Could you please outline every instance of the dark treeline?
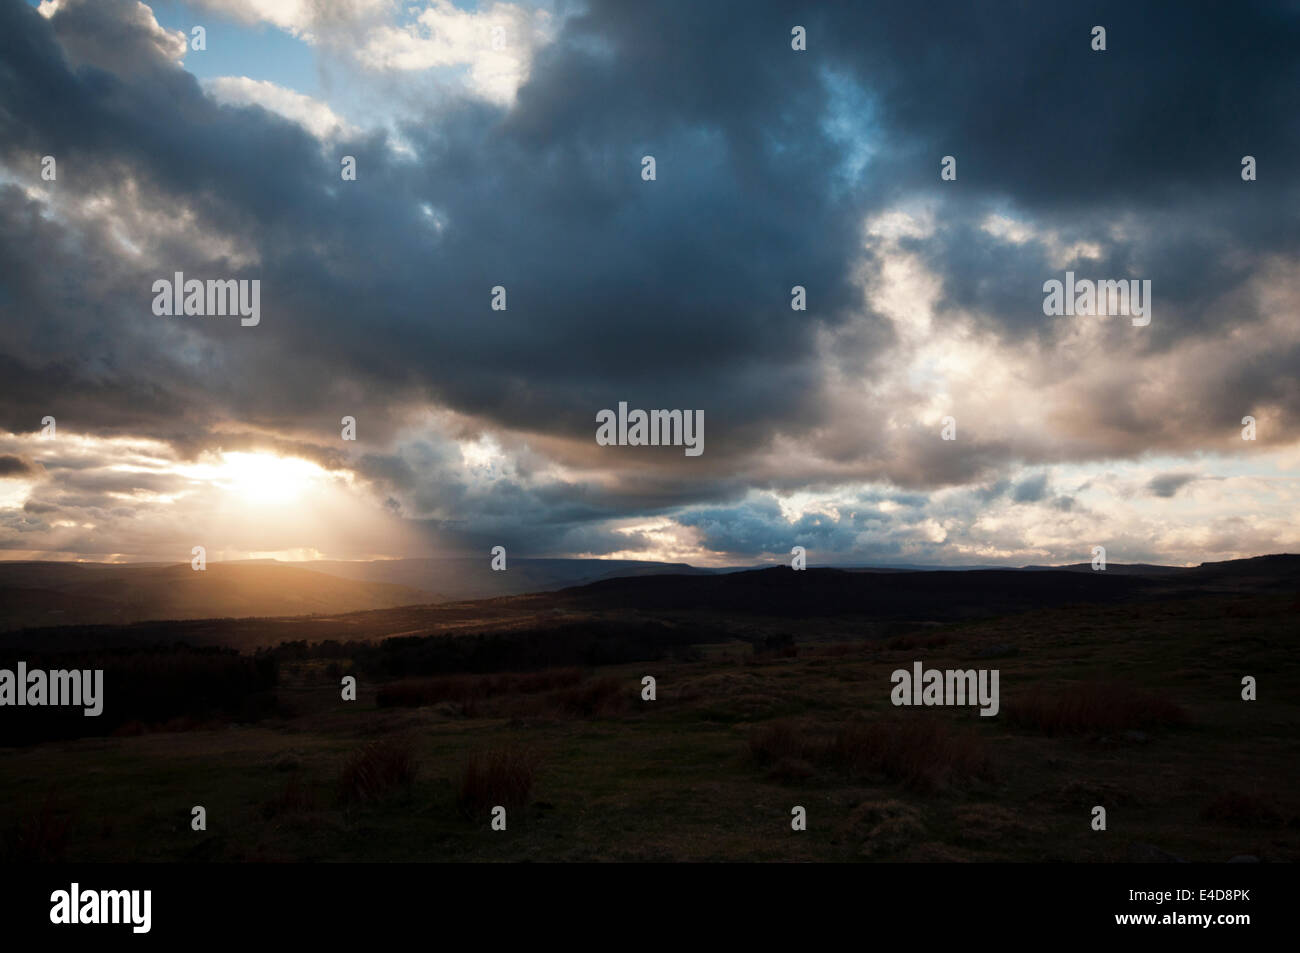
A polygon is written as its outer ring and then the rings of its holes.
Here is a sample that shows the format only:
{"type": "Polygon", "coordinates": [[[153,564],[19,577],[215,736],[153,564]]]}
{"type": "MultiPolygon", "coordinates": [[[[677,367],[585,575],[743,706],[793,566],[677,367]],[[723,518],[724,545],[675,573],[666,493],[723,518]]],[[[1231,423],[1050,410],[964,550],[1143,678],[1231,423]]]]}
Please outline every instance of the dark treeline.
{"type": "Polygon", "coordinates": [[[535,670],[571,665],[599,665],[659,659],[668,654],[685,655],[692,644],[726,638],[720,634],[703,632],[698,626],[680,627],[653,620],[620,620],[616,623],[594,620],[562,623],[516,631],[467,635],[408,636],[385,639],[379,642],[287,642],[257,654],[284,662],[312,659],[351,659],[355,670],[377,677],[391,677],[535,670]]]}
{"type": "Polygon", "coordinates": [[[29,652],[6,648],[0,655],[0,667],[16,673],[18,661],[24,662],[28,671],[103,670],[103,713],[87,717],[81,707],[7,706],[0,710],[0,745],[23,745],[42,741],[140,731],[159,728],[182,728],[210,720],[252,721],[274,713],[278,663],[274,657],[242,655],[231,649],[176,644],[109,648],[92,651],[29,652]]]}
{"type": "Polygon", "coordinates": [[[85,716],[82,707],[6,706],[0,711],[0,747],[71,738],[161,730],[185,730],[216,722],[251,722],[277,714],[277,690],[281,664],[317,660],[334,662],[326,668],[333,676],[346,669],[378,679],[507,672],[527,672],[571,666],[593,666],[660,659],[668,655],[689,659],[696,643],[726,640],[727,633],[653,620],[591,619],[479,634],[410,636],[374,641],[290,641],[249,655],[230,648],[171,644],[120,644],[92,649],[79,645],[26,650],[9,645],[0,652],[0,667],[14,672],[21,660],[29,670],[103,670],[103,708],[100,716],[85,716]]]}

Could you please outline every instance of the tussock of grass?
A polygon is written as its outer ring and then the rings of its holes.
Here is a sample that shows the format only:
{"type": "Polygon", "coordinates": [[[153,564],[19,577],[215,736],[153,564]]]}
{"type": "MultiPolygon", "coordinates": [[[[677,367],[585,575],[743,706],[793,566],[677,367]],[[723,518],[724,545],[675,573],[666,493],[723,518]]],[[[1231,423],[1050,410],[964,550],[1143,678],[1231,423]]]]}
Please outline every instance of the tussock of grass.
{"type": "Polygon", "coordinates": [[[619,713],[627,707],[629,701],[631,688],[628,681],[611,676],[607,676],[565,690],[557,694],[556,700],[559,708],[568,713],[587,718],[607,716],[619,713]]]}
{"type": "Polygon", "coordinates": [[[1040,687],[1009,701],[1005,706],[1007,719],[1010,724],[1037,730],[1049,735],[1091,733],[1175,726],[1188,722],[1186,712],[1174,702],[1133,686],[1117,682],[1082,682],[1059,687],[1040,687]]]}
{"type": "Polygon", "coordinates": [[[880,773],[922,793],[935,792],[958,780],[991,777],[992,766],[983,740],[972,733],[953,729],[947,722],[932,718],[904,718],[895,720],[849,725],[837,732],[831,751],[834,763],[853,775],[880,773]]]}
{"type": "Polygon", "coordinates": [[[364,746],[356,751],[343,766],[338,780],[339,798],[345,804],[355,804],[379,801],[396,790],[410,785],[415,778],[416,765],[411,743],[403,739],[384,739],[364,746]]]}
{"type": "Polygon", "coordinates": [[[812,727],[792,720],[784,719],[757,726],[750,734],[749,747],[752,755],[762,764],[775,763],[788,760],[812,760],[819,752],[818,738],[812,727]]]}
{"type": "Polygon", "coordinates": [[[861,844],[858,855],[868,858],[876,858],[897,853],[927,837],[927,831],[920,812],[905,804],[895,800],[864,802],[853,809],[848,818],[847,834],[861,844]]]}
{"type": "MultiPolygon", "coordinates": [[[[983,740],[972,733],[955,730],[943,721],[931,718],[900,718],[864,723],[852,723],[841,727],[832,734],[821,733],[817,726],[788,720],[775,721],[757,728],[749,738],[750,751],[760,763],[781,767],[803,763],[816,765],[854,777],[882,775],[920,793],[933,793],[959,780],[991,777],[992,765],[983,740]]],[[[778,777],[794,772],[776,771],[778,777]]]]}
{"type": "Polygon", "coordinates": [[[267,819],[293,814],[306,813],[316,809],[315,799],[311,790],[301,783],[297,777],[290,777],[280,792],[262,804],[262,814],[267,819]]]}
{"type": "Polygon", "coordinates": [[[528,803],[537,773],[537,759],[531,752],[515,747],[502,747],[475,753],[470,756],[463,773],[457,802],[467,815],[479,815],[498,805],[508,808],[521,807],[528,803]]]}

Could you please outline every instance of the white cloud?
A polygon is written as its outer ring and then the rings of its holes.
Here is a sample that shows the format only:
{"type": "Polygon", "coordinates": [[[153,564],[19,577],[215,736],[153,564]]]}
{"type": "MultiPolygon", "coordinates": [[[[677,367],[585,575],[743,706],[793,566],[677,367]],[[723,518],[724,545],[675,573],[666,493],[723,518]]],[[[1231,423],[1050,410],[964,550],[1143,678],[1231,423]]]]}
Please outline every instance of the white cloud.
{"type": "Polygon", "coordinates": [[[1010,218],[1003,215],[989,214],[981,224],[981,230],[992,236],[1014,244],[1023,244],[1033,241],[1043,245],[1052,266],[1062,268],[1077,260],[1099,260],[1102,256],[1102,249],[1097,243],[1078,241],[1068,243],[1055,231],[1036,228],[1028,223],[1010,218]]]}
{"type": "Polygon", "coordinates": [[[204,88],[219,102],[237,105],[257,105],[298,123],[318,138],[325,139],[350,134],[354,130],[325,103],[271,82],[243,77],[230,76],[213,78],[204,82],[204,88]]]}
{"type": "Polygon", "coordinates": [[[408,25],[382,27],[372,31],[358,58],[370,69],[389,71],[414,71],[445,67],[466,67],[469,88],[484,98],[504,104],[512,102],[520,86],[526,81],[535,48],[549,41],[552,33],[551,15],[545,10],[529,11],[515,4],[496,3],[477,13],[459,9],[447,0],[435,0],[408,25]]]}
{"type": "Polygon", "coordinates": [[[449,0],[430,0],[426,3],[405,5],[386,0],[196,0],[201,7],[246,24],[269,23],[305,41],[354,58],[367,71],[406,73],[442,68],[463,68],[467,89],[482,98],[505,105],[512,103],[520,86],[527,80],[534,52],[553,37],[555,30],[551,12],[501,1],[476,10],[461,9],[449,0]],[[402,11],[415,16],[399,23],[402,11]]]}
{"type": "Polygon", "coordinates": [[[181,63],[189,49],[185,32],[167,30],[158,23],[151,8],[138,0],[132,5],[130,0],[108,3],[103,0],[42,0],[37,9],[39,14],[51,21],[65,53],[75,65],[89,65],[123,75],[128,75],[151,68],[160,63],[181,63]]]}
{"type": "Polygon", "coordinates": [[[327,31],[357,29],[394,11],[398,5],[392,0],[193,0],[197,6],[245,24],[268,23],[308,42],[316,42],[320,34],[327,31]]]}

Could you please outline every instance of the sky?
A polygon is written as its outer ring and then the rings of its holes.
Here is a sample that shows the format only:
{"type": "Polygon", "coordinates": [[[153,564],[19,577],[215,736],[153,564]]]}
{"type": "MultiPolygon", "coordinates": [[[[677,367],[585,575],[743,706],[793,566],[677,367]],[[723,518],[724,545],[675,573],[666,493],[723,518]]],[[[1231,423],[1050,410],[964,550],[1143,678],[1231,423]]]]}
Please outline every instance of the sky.
{"type": "Polygon", "coordinates": [[[1300,178],[1300,3],[832,3],[454,3],[449,0],[0,0],[0,558],[182,562],[201,544],[210,558],[362,559],[482,554],[644,558],[729,566],[784,559],[803,545],[809,564],[1018,565],[1087,562],[1098,544],[1112,561],[1186,564],[1300,549],[1300,178]],[[619,407],[702,411],[704,450],[599,443],[597,415],[619,407]],[[260,318],[156,314],[154,283],[185,277],[260,282],[260,318]],[[1045,315],[1045,282],[1076,278],[1151,282],[1149,323],[1114,314],[1045,315]]]}

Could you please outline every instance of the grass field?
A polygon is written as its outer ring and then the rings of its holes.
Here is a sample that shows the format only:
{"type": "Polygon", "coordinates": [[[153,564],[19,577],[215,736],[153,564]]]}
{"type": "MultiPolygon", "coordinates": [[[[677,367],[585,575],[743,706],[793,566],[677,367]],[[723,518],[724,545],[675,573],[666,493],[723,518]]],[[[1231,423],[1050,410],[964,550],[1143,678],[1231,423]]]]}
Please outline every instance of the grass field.
{"type": "MultiPolygon", "coordinates": [[[[1300,859],[1300,679],[1295,648],[1297,608],[1293,596],[1222,597],[1048,610],[974,623],[936,625],[901,637],[849,638],[842,623],[785,621],[771,631],[796,633],[795,645],[758,652],[750,641],[699,645],[694,658],[505,676],[461,675],[383,683],[361,678],[356,702],[342,701],[337,670],[315,660],[283,667],[278,691],[281,715],[268,720],[0,749],[0,827],[6,859],[117,861],[1039,861],[1300,859]],[[1000,669],[1001,712],[982,719],[975,708],[900,708],[890,704],[890,672],[921,660],[927,667],[1000,669]],[[490,807],[507,801],[507,830],[490,829],[490,807]],[[1258,701],[1241,700],[1241,677],[1258,679],[1258,701]],[[207,809],[207,831],[190,830],[193,805],[207,809]],[[640,699],[645,674],[657,679],[657,700],[640,699]],[[806,808],[807,831],[791,830],[791,809],[806,808]],[[1093,806],[1106,808],[1107,830],[1091,830],[1093,806]]],[[[691,613],[677,613],[674,624],[692,625],[691,613]]]]}

